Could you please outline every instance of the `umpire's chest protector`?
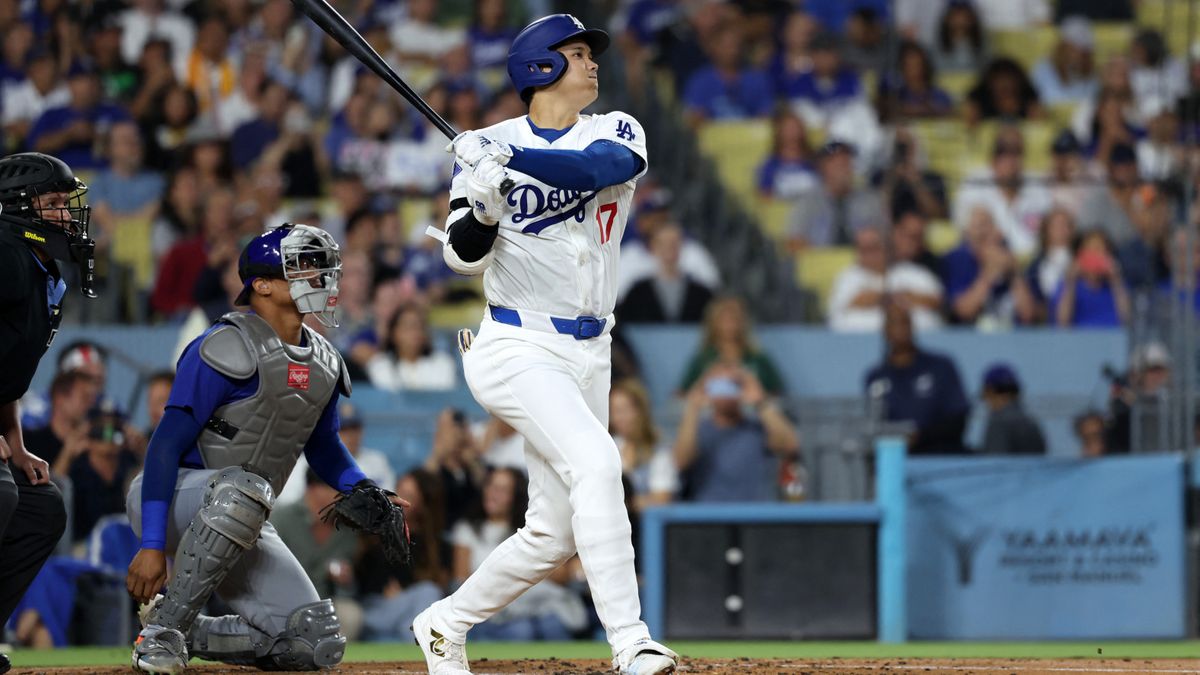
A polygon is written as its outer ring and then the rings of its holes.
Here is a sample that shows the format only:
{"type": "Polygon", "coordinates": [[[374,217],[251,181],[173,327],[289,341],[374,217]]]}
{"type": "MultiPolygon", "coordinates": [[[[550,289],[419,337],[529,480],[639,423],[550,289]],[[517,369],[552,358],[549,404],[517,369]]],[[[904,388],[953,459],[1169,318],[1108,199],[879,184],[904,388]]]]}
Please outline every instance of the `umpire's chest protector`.
{"type": "Polygon", "coordinates": [[[281,490],[332,395],[340,386],[345,396],[350,394],[350,385],[340,354],[322,337],[304,326],[307,347],[287,345],[262,318],[254,314],[235,312],[221,317],[223,325],[210,333],[200,345],[200,356],[210,366],[227,377],[243,380],[258,374],[258,391],[250,397],[218,407],[197,441],[206,467],[212,469],[248,464],[269,479],[276,494],[281,490]]]}

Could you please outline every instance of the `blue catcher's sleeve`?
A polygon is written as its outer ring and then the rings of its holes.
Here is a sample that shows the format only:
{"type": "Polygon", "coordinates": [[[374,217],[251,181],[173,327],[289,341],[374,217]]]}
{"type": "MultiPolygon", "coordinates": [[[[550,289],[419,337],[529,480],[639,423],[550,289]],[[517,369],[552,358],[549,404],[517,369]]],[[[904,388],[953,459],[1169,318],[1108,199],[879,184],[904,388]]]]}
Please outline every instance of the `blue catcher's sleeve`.
{"type": "Polygon", "coordinates": [[[583,150],[528,149],[514,146],[512,156],[506,166],[557,188],[584,191],[593,191],[626,182],[639,174],[643,167],[643,160],[627,147],[610,140],[596,140],[583,150]]]}
{"type": "Polygon", "coordinates": [[[237,383],[216,372],[199,356],[199,346],[208,333],[190,343],[177,363],[176,376],[162,420],[153,435],[147,449],[142,489],[142,547],[163,550],[169,507],[173,497],[181,458],[194,447],[204,425],[220,405],[234,398],[245,398],[245,390],[256,388],[257,382],[237,383]]]}
{"type": "Polygon", "coordinates": [[[142,488],[142,548],[164,550],[166,542],[166,531],[169,507],[173,496],[180,459],[190,448],[194,447],[202,428],[188,412],[178,407],[168,406],[149,443],[146,454],[142,488]]]}
{"type": "MultiPolygon", "coordinates": [[[[337,410],[338,393],[334,392],[304,448],[304,453],[310,467],[322,480],[332,487],[343,492],[350,490],[357,483],[367,478],[339,437],[340,421],[337,410]]],[[[392,486],[382,486],[390,489],[392,486]]]]}

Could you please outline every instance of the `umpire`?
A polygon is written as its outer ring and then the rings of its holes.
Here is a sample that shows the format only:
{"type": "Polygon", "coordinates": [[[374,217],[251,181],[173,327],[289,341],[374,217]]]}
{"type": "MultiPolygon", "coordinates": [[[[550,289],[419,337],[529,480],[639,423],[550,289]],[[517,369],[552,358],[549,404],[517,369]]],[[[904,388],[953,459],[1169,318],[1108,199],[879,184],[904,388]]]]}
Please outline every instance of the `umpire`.
{"type": "MultiPolygon", "coordinates": [[[[66,285],[56,260],[79,266],[82,290],[87,297],[95,297],[93,272],[94,244],[88,237],[89,207],[83,202],[87,188],[60,159],[38,153],[21,153],[0,159],[0,369],[4,374],[0,379],[0,631],[8,619],[65,530],[66,512],[61,494],[49,480],[49,464],[25,448],[17,403],[26,391],[40,361],[58,331],[66,285]]],[[[0,674],[11,668],[8,657],[0,653],[0,674]]]]}

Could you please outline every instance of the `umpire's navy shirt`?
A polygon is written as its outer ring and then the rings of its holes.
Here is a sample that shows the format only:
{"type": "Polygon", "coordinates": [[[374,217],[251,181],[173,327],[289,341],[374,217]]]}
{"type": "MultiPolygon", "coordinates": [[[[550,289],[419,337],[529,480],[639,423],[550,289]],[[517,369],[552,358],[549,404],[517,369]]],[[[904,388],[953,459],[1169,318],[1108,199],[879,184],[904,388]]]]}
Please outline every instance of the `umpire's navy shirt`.
{"type": "Polygon", "coordinates": [[[885,419],[893,422],[908,421],[915,423],[919,435],[909,451],[915,454],[955,454],[963,452],[962,430],[969,407],[957,368],[952,360],[944,356],[919,350],[911,366],[901,368],[890,365],[886,360],[868,372],[865,381],[867,397],[882,396],[885,406],[885,419]]]}
{"type": "Polygon", "coordinates": [[[33,249],[8,231],[0,233],[0,367],[4,372],[4,377],[0,378],[0,406],[20,399],[25,393],[61,319],[60,309],[65,289],[61,274],[53,260],[43,263],[35,257],[33,249]]]}

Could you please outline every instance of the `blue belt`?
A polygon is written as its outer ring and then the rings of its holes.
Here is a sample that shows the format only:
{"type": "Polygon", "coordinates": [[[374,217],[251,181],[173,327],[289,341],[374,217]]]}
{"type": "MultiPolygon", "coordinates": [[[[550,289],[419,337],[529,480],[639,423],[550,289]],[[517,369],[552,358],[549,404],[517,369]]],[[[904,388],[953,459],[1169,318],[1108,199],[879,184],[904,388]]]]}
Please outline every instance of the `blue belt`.
{"type": "MultiPolygon", "coordinates": [[[[573,336],[577,340],[583,340],[595,338],[602,335],[608,319],[589,316],[581,316],[573,319],[548,316],[550,322],[557,333],[573,336]]],[[[520,314],[518,310],[488,304],[491,318],[500,323],[518,327],[523,326],[520,314]]]]}

